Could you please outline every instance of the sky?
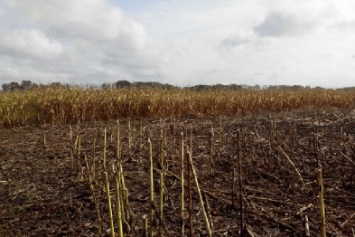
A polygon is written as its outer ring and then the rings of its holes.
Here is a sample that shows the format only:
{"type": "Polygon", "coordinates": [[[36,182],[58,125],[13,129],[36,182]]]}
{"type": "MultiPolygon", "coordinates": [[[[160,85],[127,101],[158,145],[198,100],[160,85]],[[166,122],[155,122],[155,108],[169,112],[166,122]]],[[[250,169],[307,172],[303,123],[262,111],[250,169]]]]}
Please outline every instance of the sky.
{"type": "Polygon", "coordinates": [[[58,82],[85,85],[112,83],[119,80],[138,81],[155,81],[180,86],[190,86],[200,84],[289,85],[317,86],[332,88],[355,86],[355,0],[233,0],[149,0],[145,1],[117,0],[0,0],[0,84],[16,81],[29,80],[38,83],[58,82]]]}

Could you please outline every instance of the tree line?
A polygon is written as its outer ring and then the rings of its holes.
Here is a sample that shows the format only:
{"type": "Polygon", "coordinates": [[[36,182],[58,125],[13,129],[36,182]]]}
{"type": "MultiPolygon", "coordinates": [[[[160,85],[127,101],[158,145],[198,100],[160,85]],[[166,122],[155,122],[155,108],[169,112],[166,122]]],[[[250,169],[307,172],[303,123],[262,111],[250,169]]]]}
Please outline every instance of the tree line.
{"type": "Polygon", "coordinates": [[[63,84],[59,82],[55,82],[48,84],[40,84],[34,83],[29,80],[24,80],[20,83],[18,82],[14,82],[6,83],[2,84],[2,89],[4,92],[13,91],[27,90],[37,88],[67,88],[71,87],[67,84],[63,84]]]}
{"type": "MultiPolygon", "coordinates": [[[[122,88],[144,88],[165,89],[169,90],[176,89],[188,89],[196,91],[219,90],[260,90],[265,89],[288,90],[294,90],[309,89],[309,86],[293,85],[276,85],[268,86],[252,85],[254,86],[247,85],[233,84],[225,85],[221,84],[209,85],[200,84],[183,88],[169,84],[165,83],[155,82],[130,82],[126,80],[120,80],[113,83],[104,83],[98,86],[93,85],[87,86],[81,86],[84,88],[86,87],[99,89],[122,88]]],[[[52,88],[56,89],[61,88],[66,88],[79,87],[74,85],[59,83],[61,82],[55,82],[48,84],[39,84],[32,82],[29,80],[24,80],[21,82],[13,82],[2,84],[2,90],[5,92],[13,91],[26,90],[37,88],[52,88]]],[[[320,87],[316,87],[316,89],[323,89],[320,87]]],[[[355,89],[354,87],[352,88],[345,88],[348,89],[355,89]]]]}

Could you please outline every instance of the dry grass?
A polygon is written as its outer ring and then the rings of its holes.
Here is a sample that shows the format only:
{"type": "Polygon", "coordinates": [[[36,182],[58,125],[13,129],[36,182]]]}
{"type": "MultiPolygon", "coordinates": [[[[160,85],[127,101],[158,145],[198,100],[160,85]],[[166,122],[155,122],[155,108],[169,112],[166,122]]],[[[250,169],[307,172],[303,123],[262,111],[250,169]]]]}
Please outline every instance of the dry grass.
{"type": "Polygon", "coordinates": [[[4,126],[11,126],[56,123],[60,124],[77,123],[91,121],[104,121],[121,118],[156,118],[179,117],[210,117],[218,115],[233,115],[288,111],[300,109],[331,108],[353,108],[355,103],[355,91],[307,89],[294,91],[284,90],[242,90],[238,91],[220,90],[199,92],[190,90],[136,89],[108,89],[102,90],[86,89],[40,89],[20,92],[0,93],[0,124],[4,126]]]}

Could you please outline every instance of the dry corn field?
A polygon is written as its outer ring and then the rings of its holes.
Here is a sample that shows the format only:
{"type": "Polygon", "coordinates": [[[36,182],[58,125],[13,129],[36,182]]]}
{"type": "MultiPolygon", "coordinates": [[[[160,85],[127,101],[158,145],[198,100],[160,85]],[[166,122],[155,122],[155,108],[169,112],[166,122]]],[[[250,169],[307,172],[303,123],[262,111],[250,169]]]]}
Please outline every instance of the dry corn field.
{"type": "Polygon", "coordinates": [[[313,89],[294,91],[271,90],[211,91],[136,89],[81,90],[48,89],[0,94],[0,232],[1,236],[207,236],[355,236],[355,91],[313,89]]]}
{"type": "Polygon", "coordinates": [[[332,108],[345,109],[354,108],[355,100],[355,90],[341,90],[309,89],[292,91],[288,90],[244,90],[236,91],[220,90],[199,92],[186,89],[179,90],[175,89],[170,90],[154,89],[108,89],[104,90],[86,89],[52,89],[48,88],[14,93],[0,93],[0,123],[5,126],[41,125],[48,124],[73,124],[85,122],[107,121],[125,118],[137,119],[144,118],[172,118],[229,116],[243,116],[257,114],[282,112],[300,110],[311,110],[319,108],[327,109],[332,108]]]}

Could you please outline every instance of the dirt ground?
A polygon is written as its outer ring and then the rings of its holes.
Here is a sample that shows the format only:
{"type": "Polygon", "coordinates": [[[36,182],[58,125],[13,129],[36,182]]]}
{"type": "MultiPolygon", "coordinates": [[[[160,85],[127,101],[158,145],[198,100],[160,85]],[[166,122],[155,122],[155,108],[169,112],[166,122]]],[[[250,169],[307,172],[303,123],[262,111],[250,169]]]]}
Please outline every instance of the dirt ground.
{"type": "MultiPolygon", "coordinates": [[[[159,200],[159,172],[164,166],[165,178],[164,216],[162,231],[155,236],[181,236],[180,202],[181,198],[181,176],[180,147],[181,133],[186,144],[190,145],[190,133],[192,133],[192,157],[214,236],[241,236],[241,225],[244,224],[243,236],[305,236],[307,218],[310,236],[320,236],[321,224],[319,201],[319,186],[317,182],[317,170],[321,167],[323,176],[327,236],[354,236],[355,228],[355,111],[330,110],[325,112],[303,111],[248,117],[224,117],[212,119],[195,118],[158,120],[130,121],[130,131],[127,120],[120,120],[121,158],[129,200],[125,230],[127,236],[144,236],[143,226],[144,218],[150,215],[151,206],[156,207],[159,200]],[[155,205],[149,202],[149,150],[148,135],[153,142],[155,205]],[[162,129],[164,136],[164,165],[159,162],[159,143],[162,129]]],[[[104,190],[102,166],[104,129],[107,129],[107,168],[110,175],[112,200],[115,204],[112,166],[117,156],[116,148],[117,140],[116,121],[72,125],[73,140],[70,140],[70,125],[44,125],[40,127],[0,128],[0,236],[98,236],[98,218],[83,158],[85,153],[91,165],[96,158],[96,173],[95,192],[103,220],[104,236],[109,236],[109,215],[106,195],[104,190]],[[74,148],[74,140],[79,134],[81,139],[81,156],[74,148]]],[[[192,226],[193,236],[207,236],[206,227],[194,182],[192,180],[192,226]]],[[[190,236],[188,174],[185,170],[185,235],[190,236]]],[[[188,160],[186,150],[191,146],[185,146],[185,160],[188,160]]],[[[151,225],[157,230],[158,220],[151,225]]],[[[116,236],[118,231],[114,213],[116,236]]]]}

